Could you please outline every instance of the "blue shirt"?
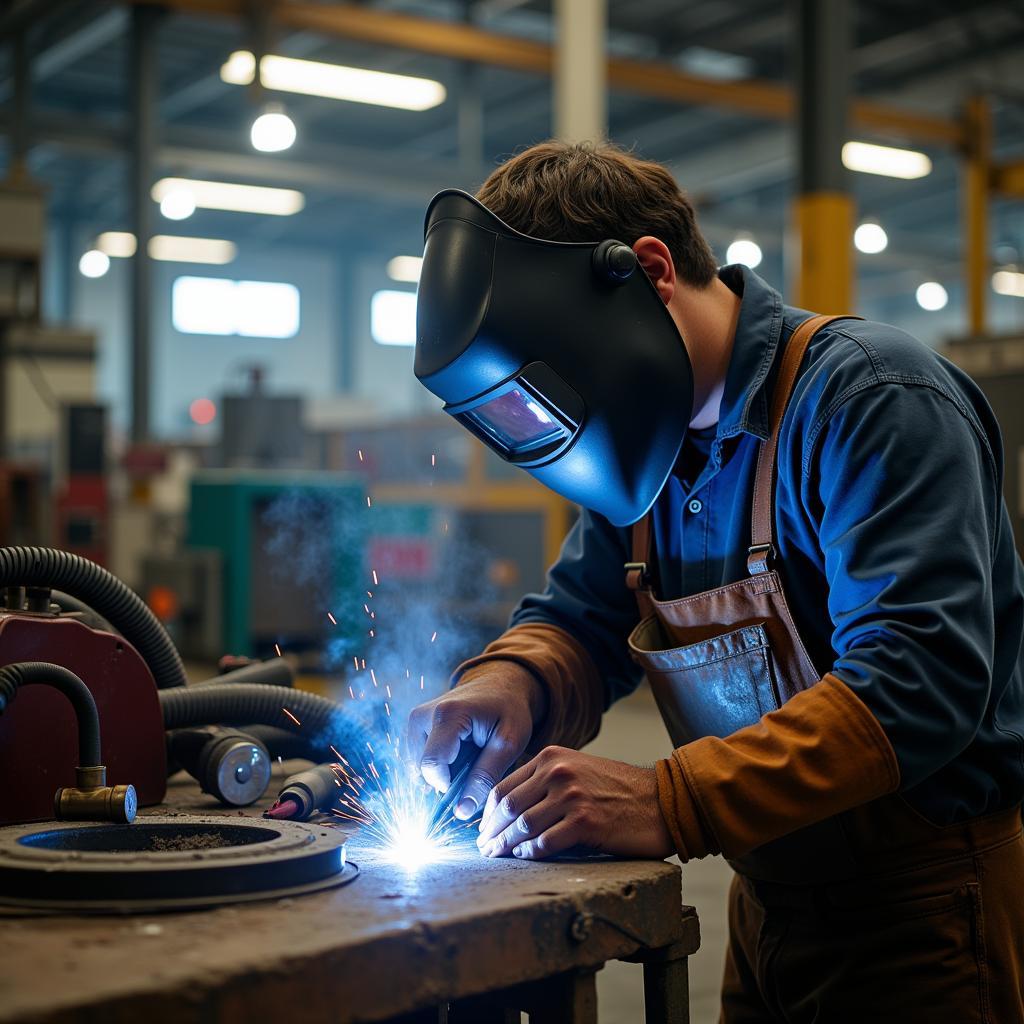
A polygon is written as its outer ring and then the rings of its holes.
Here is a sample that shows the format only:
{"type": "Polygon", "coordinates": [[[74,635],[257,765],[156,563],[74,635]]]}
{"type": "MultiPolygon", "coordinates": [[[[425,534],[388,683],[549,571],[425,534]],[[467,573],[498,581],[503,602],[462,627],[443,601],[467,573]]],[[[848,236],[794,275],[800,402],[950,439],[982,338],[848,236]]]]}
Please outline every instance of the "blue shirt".
{"type": "MultiPolygon", "coordinates": [[[[939,825],[1018,804],[1024,794],[1024,572],[1002,496],[1003,448],[995,417],[975,382],[936,353],[894,326],[846,319],[820,330],[807,351],[780,436],[775,501],[777,562],[791,612],[817,669],[837,675],[869,707],[890,740],[901,768],[901,789],[910,804],[939,825]]],[[[653,508],[660,599],[670,599],[704,591],[745,578],[754,470],[759,444],[768,434],[768,402],[781,343],[809,313],[783,304],[780,295],[746,267],[729,266],[719,275],[743,299],[717,429],[690,434],[676,468],[653,508]]],[[[636,688],[642,675],[629,656],[626,639],[639,618],[634,595],[625,587],[623,565],[631,559],[630,532],[585,509],[566,540],[543,593],[526,596],[512,615],[512,624],[547,621],[572,633],[589,651],[604,681],[606,706],[636,688]]]]}

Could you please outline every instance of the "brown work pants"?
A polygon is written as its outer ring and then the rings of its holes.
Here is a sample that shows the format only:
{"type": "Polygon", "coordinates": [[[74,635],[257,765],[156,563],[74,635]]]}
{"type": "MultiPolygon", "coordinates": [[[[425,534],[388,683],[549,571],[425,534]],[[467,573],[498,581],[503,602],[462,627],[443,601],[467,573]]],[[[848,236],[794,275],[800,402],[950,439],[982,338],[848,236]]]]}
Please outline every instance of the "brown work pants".
{"type": "Polygon", "coordinates": [[[722,992],[722,1024],[976,1024],[1024,1024],[1024,841],[1019,808],[934,831],[934,840],[915,845],[915,862],[860,876],[854,881],[807,887],[769,884],[737,875],[731,885],[729,914],[730,934],[722,992]]]}

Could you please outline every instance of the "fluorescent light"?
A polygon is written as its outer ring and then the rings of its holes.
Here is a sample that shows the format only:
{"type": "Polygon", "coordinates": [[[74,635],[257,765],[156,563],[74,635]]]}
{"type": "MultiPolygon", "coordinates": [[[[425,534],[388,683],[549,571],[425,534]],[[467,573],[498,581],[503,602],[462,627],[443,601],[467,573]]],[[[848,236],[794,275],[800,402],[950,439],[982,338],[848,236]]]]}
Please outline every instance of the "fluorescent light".
{"type": "MultiPolygon", "coordinates": [[[[211,264],[224,264],[233,261],[237,255],[237,246],[229,240],[170,235],[156,235],[151,237],[148,247],[149,256],[154,260],[211,264]]],[[[136,253],[137,241],[134,233],[108,231],[99,235],[96,242],[96,248],[102,256],[114,258],[130,258],[136,253]]]]}
{"type": "Polygon", "coordinates": [[[137,245],[135,236],[132,232],[108,231],[100,234],[96,241],[96,248],[103,253],[112,258],[130,258],[135,254],[137,245]]]}
{"type": "Polygon", "coordinates": [[[387,274],[393,280],[406,283],[418,283],[420,276],[423,259],[418,256],[396,256],[387,263],[387,274]]]}
{"type": "Polygon", "coordinates": [[[190,190],[185,188],[179,188],[167,192],[160,202],[160,212],[167,219],[178,221],[186,219],[194,213],[196,208],[195,198],[190,190]]]}
{"type": "Polygon", "coordinates": [[[760,246],[752,239],[745,237],[738,237],[729,246],[726,253],[726,264],[742,264],[752,268],[757,267],[762,261],[763,255],[760,246]]]}
{"type": "Polygon", "coordinates": [[[297,213],[304,207],[304,195],[295,190],[231,183],[178,178],[163,178],[155,183],[151,191],[152,198],[159,203],[170,193],[183,189],[191,192],[196,206],[202,208],[285,216],[297,213]]]}
{"type": "Polygon", "coordinates": [[[948,293],[942,284],[932,281],[921,283],[916,292],[916,300],[921,308],[928,311],[937,311],[942,309],[948,304],[948,293]]]}
{"type": "Polygon", "coordinates": [[[294,143],[297,136],[296,126],[290,117],[278,106],[274,109],[269,105],[254,121],[251,127],[250,136],[253,147],[260,152],[279,152],[289,149],[294,143]]]}
{"type": "Polygon", "coordinates": [[[150,257],[156,260],[220,265],[233,261],[237,254],[237,247],[233,242],[220,239],[199,238],[183,236],[156,235],[150,239],[148,250],[150,257]]]}
{"type": "MultiPolygon", "coordinates": [[[[261,59],[260,77],[266,89],[421,111],[437,106],[446,98],[446,89],[439,81],[267,54],[261,59]]],[[[221,68],[221,79],[229,84],[248,85],[254,80],[255,58],[250,51],[235,51],[221,68]]]]}
{"type": "Polygon", "coordinates": [[[992,276],[992,287],[995,292],[1001,295],[1024,298],[1024,272],[1003,269],[995,272],[992,276]]]}
{"type": "Polygon", "coordinates": [[[850,141],[844,144],[842,151],[842,162],[850,170],[905,179],[915,179],[928,175],[932,169],[931,159],[925,154],[915,151],[855,141],[850,141]]]}
{"type": "Polygon", "coordinates": [[[106,254],[96,249],[92,249],[84,253],[79,260],[79,269],[81,274],[88,278],[98,278],[104,276],[109,269],[110,259],[106,254]]]}
{"type": "Polygon", "coordinates": [[[854,232],[854,244],[859,251],[866,254],[876,254],[885,250],[888,243],[887,234],[880,224],[868,221],[859,225],[854,232]]]}
{"type": "Polygon", "coordinates": [[[414,346],[416,339],[416,293],[407,291],[383,290],[375,293],[371,299],[371,335],[374,341],[381,345],[404,346],[414,346]]]}

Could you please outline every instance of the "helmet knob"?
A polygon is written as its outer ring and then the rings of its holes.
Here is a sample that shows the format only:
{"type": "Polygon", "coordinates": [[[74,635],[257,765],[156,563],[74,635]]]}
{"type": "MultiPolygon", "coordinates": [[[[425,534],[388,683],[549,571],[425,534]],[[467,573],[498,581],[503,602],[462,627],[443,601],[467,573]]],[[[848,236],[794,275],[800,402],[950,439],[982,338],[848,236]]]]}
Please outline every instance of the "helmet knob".
{"type": "Polygon", "coordinates": [[[637,259],[631,247],[615,239],[607,239],[598,244],[592,255],[592,264],[595,274],[606,283],[618,285],[626,282],[636,269],[637,259]]]}

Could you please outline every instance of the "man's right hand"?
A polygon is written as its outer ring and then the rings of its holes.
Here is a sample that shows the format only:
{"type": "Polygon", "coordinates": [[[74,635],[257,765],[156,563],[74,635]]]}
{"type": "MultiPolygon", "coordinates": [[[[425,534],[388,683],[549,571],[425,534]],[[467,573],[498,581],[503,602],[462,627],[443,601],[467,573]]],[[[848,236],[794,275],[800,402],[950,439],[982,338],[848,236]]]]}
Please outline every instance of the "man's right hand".
{"type": "Polygon", "coordinates": [[[470,741],[482,749],[470,772],[455,814],[460,819],[469,819],[485,802],[490,791],[525,750],[535,730],[546,714],[546,696],[543,688],[531,672],[514,662],[496,660],[472,680],[413,710],[408,723],[408,749],[418,764],[427,782],[437,790],[446,791],[450,781],[449,767],[458,755],[462,742],[470,741]]]}

